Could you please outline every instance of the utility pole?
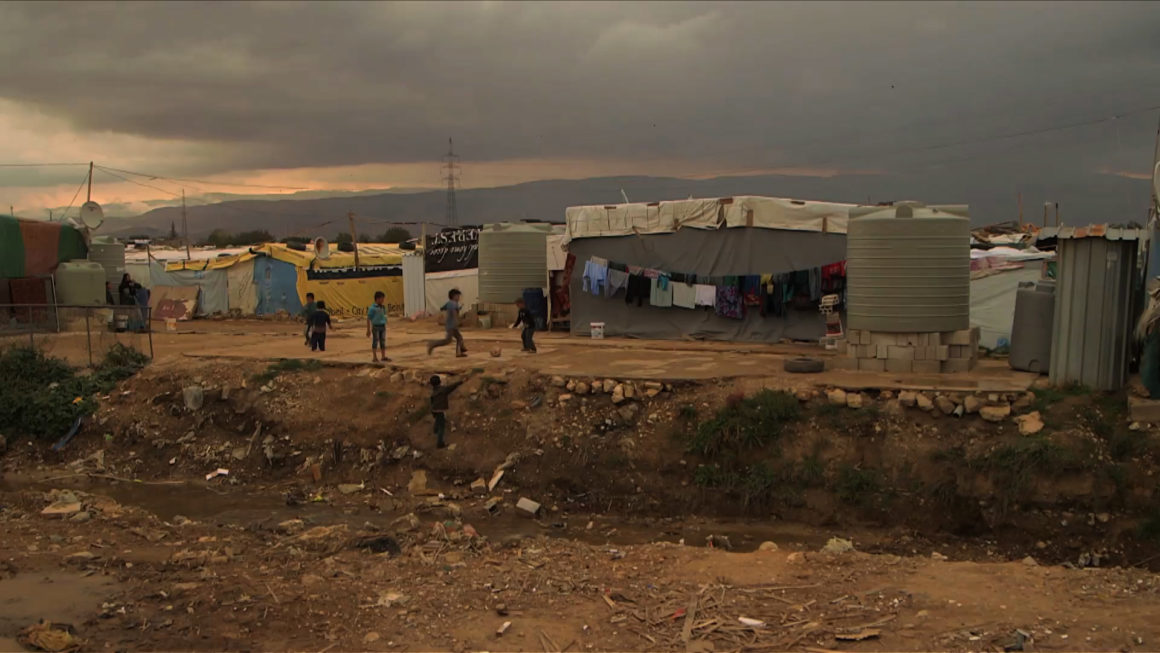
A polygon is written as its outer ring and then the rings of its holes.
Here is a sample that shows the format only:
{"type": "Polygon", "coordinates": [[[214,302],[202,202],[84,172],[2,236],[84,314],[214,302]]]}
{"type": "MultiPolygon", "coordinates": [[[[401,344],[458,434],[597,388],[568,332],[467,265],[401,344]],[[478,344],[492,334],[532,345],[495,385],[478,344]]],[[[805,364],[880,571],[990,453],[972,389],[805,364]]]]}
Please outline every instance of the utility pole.
{"type": "Polygon", "coordinates": [[[90,161],[89,168],[87,187],[87,197],[86,202],[91,201],[92,184],[93,176],[93,171],[94,165],[92,161],[90,161]]]}
{"type": "Polygon", "coordinates": [[[443,160],[444,180],[447,186],[446,208],[445,221],[447,226],[458,226],[455,186],[459,179],[459,157],[453,152],[453,141],[449,137],[449,150],[443,160]]]}
{"type": "Polygon", "coordinates": [[[187,261],[191,260],[190,245],[190,241],[188,231],[188,227],[186,211],[185,193],[183,187],[182,192],[182,210],[183,232],[187,255],[187,261]]]}
{"type": "Polygon", "coordinates": [[[360,265],[358,247],[358,235],[356,229],[354,217],[355,213],[351,212],[347,214],[352,241],[354,256],[354,266],[357,271],[360,265]]]}

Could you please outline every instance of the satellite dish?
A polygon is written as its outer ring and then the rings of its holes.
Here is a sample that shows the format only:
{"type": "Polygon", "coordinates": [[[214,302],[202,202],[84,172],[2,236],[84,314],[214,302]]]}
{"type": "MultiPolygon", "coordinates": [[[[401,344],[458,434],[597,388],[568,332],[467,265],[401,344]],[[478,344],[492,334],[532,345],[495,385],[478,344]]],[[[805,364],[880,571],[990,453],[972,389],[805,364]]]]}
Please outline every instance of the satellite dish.
{"type": "Polygon", "coordinates": [[[314,252],[316,257],[324,260],[329,258],[330,252],[328,241],[323,237],[318,237],[313,241],[314,252]]]}
{"type": "Polygon", "coordinates": [[[104,220],[103,211],[100,205],[95,202],[87,201],[80,208],[78,217],[81,224],[85,227],[91,230],[96,230],[102,225],[104,220]]]}

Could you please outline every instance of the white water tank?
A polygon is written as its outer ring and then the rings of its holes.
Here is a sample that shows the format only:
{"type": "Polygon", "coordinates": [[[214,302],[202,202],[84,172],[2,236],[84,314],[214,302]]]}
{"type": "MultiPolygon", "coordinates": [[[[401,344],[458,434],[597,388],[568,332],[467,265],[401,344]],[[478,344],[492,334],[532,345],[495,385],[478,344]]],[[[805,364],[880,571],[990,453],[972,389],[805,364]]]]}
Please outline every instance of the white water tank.
{"type": "Polygon", "coordinates": [[[481,301],[509,304],[522,297],[525,288],[544,288],[547,283],[547,238],[553,227],[548,224],[498,223],[483,226],[479,235],[479,297],[481,301]]]}
{"type": "Polygon", "coordinates": [[[917,202],[901,202],[894,205],[859,207],[851,211],[847,229],[847,320],[850,329],[884,332],[917,333],[970,329],[970,225],[967,206],[927,206],[917,202]]]}
{"type": "Polygon", "coordinates": [[[89,247],[89,260],[99,263],[104,270],[106,280],[113,283],[115,288],[119,285],[126,270],[125,259],[125,245],[110,237],[94,237],[89,247]]]}
{"type": "Polygon", "coordinates": [[[58,303],[63,305],[78,306],[97,306],[106,304],[106,275],[102,266],[98,263],[88,260],[75,260],[60,263],[54,274],[58,303]]]}

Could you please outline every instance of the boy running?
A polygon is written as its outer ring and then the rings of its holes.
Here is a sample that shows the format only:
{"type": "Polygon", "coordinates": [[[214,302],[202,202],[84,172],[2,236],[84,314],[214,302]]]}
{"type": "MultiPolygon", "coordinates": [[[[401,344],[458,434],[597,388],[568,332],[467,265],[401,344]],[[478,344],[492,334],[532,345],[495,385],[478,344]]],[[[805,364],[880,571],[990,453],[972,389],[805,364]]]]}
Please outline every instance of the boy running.
{"type": "Polygon", "coordinates": [[[443,305],[441,309],[445,314],[445,330],[446,334],[444,339],[435,341],[429,341],[427,345],[427,354],[430,355],[435,348],[449,344],[454,340],[456,344],[456,357],[465,357],[467,352],[462,336],[459,330],[459,322],[461,307],[459,301],[461,294],[458,289],[453,289],[448,292],[449,301],[443,305]]]}
{"type": "Polygon", "coordinates": [[[522,351],[529,353],[536,353],[536,347],[533,340],[535,329],[535,322],[523,299],[518,297],[515,303],[518,309],[517,319],[511,327],[513,330],[522,324],[523,328],[521,336],[523,346],[522,351]]]}
{"type": "Polygon", "coordinates": [[[385,293],[377,290],[374,295],[374,303],[367,309],[367,336],[372,338],[372,362],[379,362],[381,353],[381,362],[388,361],[385,344],[386,336],[387,314],[385,307],[385,293]]]}
{"type": "Polygon", "coordinates": [[[326,308],[324,301],[318,301],[314,312],[310,316],[308,320],[308,326],[310,330],[310,345],[312,351],[320,351],[325,352],[326,348],[326,337],[328,330],[334,328],[331,322],[331,317],[326,308]]]}

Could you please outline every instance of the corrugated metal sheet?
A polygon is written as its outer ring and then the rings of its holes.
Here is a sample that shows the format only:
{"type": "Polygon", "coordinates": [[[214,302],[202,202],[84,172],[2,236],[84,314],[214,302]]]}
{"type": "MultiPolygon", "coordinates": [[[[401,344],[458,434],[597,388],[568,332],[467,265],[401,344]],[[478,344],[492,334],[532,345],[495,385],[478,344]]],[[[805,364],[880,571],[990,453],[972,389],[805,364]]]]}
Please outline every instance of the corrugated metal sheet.
{"type": "Polygon", "coordinates": [[[1108,229],[1106,233],[1113,241],[1091,232],[1059,230],[1058,273],[1049,378],[1054,385],[1076,383],[1101,391],[1118,390],[1126,381],[1128,370],[1128,347],[1135,311],[1133,289],[1137,271],[1137,239],[1121,230],[1108,229]]]}
{"type": "Polygon", "coordinates": [[[479,301],[509,304],[521,297],[525,288],[545,288],[547,283],[547,239],[552,230],[551,224],[518,224],[502,223],[487,225],[479,232],[479,301]]]}
{"type": "Polygon", "coordinates": [[[1067,226],[1051,227],[1045,227],[1040,230],[1037,237],[1038,241],[1051,238],[1070,239],[1101,238],[1112,241],[1133,240],[1144,240],[1146,230],[1134,228],[1117,227],[1104,224],[1076,227],[1067,226]]]}

